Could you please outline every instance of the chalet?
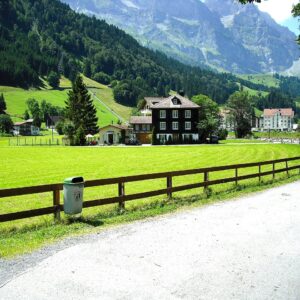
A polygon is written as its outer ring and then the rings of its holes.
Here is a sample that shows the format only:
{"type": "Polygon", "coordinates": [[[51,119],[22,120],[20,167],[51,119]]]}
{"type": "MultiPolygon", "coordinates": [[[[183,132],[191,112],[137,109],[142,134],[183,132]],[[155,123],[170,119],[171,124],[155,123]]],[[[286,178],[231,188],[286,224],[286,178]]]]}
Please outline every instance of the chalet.
{"type": "Polygon", "coordinates": [[[133,118],[130,123],[135,129],[140,129],[141,123],[143,121],[150,125],[151,130],[154,130],[156,135],[156,139],[160,141],[161,145],[172,140],[172,143],[191,142],[197,142],[199,139],[199,133],[197,128],[199,117],[199,106],[190,100],[179,95],[174,95],[167,98],[151,97],[145,97],[145,106],[141,112],[144,116],[139,119],[133,118]],[[150,124],[150,120],[152,120],[151,126],[150,124]],[[139,127],[135,127],[135,125],[139,125],[139,127]]]}
{"type": "Polygon", "coordinates": [[[293,130],[293,124],[294,112],[292,108],[280,108],[278,109],[265,109],[263,115],[263,126],[264,130],[272,130],[289,131],[293,130]]]}
{"type": "Polygon", "coordinates": [[[41,130],[37,127],[33,125],[33,119],[29,119],[27,120],[22,122],[18,122],[14,124],[14,129],[13,131],[14,135],[32,136],[36,136],[39,135],[40,131],[41,130]]]}
{"type": "Polygon", "coordinates": [[[99,133],[100,135],[99,140],[99,144],[102,145],[110,145],[121,144],[125,143],[127,139],[129,139],[131,132],[128,126],[125,125],[111,124],[100,129],[99,133]]]}
{"type": "Polygon", "coordinates": [[[132,127],[133,139],[138,141],[143,144],[149,144],[151,143],[152,123],[152,116],[132,116],[130,119],[130,123],[132,127]]]}

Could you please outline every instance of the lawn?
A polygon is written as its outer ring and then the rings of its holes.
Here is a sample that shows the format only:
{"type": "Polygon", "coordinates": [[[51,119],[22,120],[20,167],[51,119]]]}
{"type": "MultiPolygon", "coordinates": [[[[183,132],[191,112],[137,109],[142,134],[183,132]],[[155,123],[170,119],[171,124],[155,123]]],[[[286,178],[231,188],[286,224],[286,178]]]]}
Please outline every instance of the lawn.
{"type": "MultiPolygon", "coordinates": [[[[171,146],[165,147],[67,147],[0,147],[0,154],[0,189],[63,182],[64,178],[80,175],[87,180],[177,170],[252,162],[299,156],[300,152],[300,145],[252,145],[242,144],[236,145],[171,146]]],[[[0,224],[0,256],[9,256],[14,254],[28,252],[48,242],[67,235],[80,233],[96,229],[102,224],[110,224],[115,222],[126,221],[176,209],[176,205],[172,202],[166,208],[162,204],[166,203],[166,197],[161,196],[153,198],[126,203],[126,207],[130,214],[122,216],[117,213],[116,205],[112,205],[84,210],[84,222],[69,222],[63,216],[63,223],[54,225],[50,216],[36,218],[0,224]]],[[[52,196],[50,193],[1,199],[0,214],[50,206],[52,205],[52,196]]],[[[165,188],[166,184],[165,179],[155,180],[126,184],[126,194],[165,188]]],[[[112,186],[85,189],[85,200],[98,199],[117,195],[117,186],[112,186]]],[[[212,187],[213,194],[219,199],[227,198],[228,189],[236,196],[236,190],[233,184],[224,184],[219,186],[212,187]]],[[[197,189],[174,194],[175,199],[187,199],[188,202],[203,194],[203,189],[197,189]]],[[[203,175],[193,175],[173,179],[174,186],[202,181],[203,175]]],[[[259,187],[257,179],[242,181],[241,186],[247,185],[251,189],[246,191],[252,191],[259,187]]],[[[229,177],[234,175],[234,171],[226,171],[212,174],[209,179],[229,177]]],[[[257,168],[251,168],[240,172],[241,176],[250,172],[257,172],[257,168]]],[[[271,180],[270,176],[263,180],[271,180]]],[[[282,164],[276,167],[284,167],[282,164]]],[[[264,166],[263,171],[268,170],[264,166]]],[[[298,170],[292,174],[298,174],[298,170]]],[[[281,174],[282,178],[287,174],[281,174]]]]}

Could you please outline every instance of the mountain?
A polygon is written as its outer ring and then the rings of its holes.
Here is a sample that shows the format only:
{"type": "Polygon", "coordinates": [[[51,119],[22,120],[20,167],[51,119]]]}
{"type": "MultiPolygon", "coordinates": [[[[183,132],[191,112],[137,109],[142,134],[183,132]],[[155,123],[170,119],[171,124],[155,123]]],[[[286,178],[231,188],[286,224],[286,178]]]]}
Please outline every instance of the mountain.
{"type": "Polygon", "coordinates": [[[205,64],[211,67],[236,73],[257,73],[280,72],[290,68],[299,57],[300,53],[298,46],[295,42],[296,36],[285,27],[278,25],[268,14],[261,12],[254,4],[242,5],[238,4],[233,0],[206,0],[204,4],[199,0],[178,0],[174,1],[164,0],[62,0],[71,6],[76,11],[95,16],[119,27],[134,36],[141,44],[150,48],[162,51],[168,55],[185,63],[198,66],[205,64]]]}

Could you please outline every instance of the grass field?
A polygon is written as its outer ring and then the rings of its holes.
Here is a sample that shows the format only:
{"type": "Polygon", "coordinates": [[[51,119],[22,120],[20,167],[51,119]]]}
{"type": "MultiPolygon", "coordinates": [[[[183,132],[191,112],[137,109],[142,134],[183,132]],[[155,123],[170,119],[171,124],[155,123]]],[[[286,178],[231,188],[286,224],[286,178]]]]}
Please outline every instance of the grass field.
{"type": "MultiPolygon", "coordinates": [[[[256,145],[238,144],[233,145],[174,146],[162,147],[48,147],[0,147],[0,189],[62,182],[66,178],[72,176],[82,176],[87,180],[158,172],[243,163],[300,156],[300,145],[256,145]]],[[[53,223],[53,216],[47,216],[0,224],[0,256],[6,257],[21,253],[25,253],[62,237],[82,233],[101,228],[106,225],[129,221],[174,210],[185,205],[198,205],[209,202],[235,196],[241,193],[262,189],[257,179],[242,181],[237,188],[232,184],[225,184],[212,187],[212,196],[209,201],[203,194],[203,189],[190,190],[174,194],[174,200],[167,201],[166,197],[162,196],[126,203],[126,211],[122,215],[118,212],[116,204],[84,210],[83,217],[79,222],[74,222],[63,216],[62,223],[57,224],[53,223]]],[[[0,214],[52,206],[52,193],[43,194],[13,197],[0,199],[0,214]]],[[[166,184],[165,179],[153,180],[126,184],[126,194],[165,188],[166,184]]],[[[116,196],[117,192],[116,185],[85,189],[85,201],[90,200],[116,196]]],[[[173,179],[174,186],[202,181],[203,175],[193,175],[173,179]]],[[[224,171],[210,175],[211,180],[219,178],[230,177],[234,175],[234,171],[224,171]]],[[[239,171],[241,175],[257,172],[257,167],[239,171]]],[[[276,175],[276,178],[286,178],[286,174],[276,175]]],[[[271,181],[271,175],[263,179],[271,181]]],[[[264,167],[262,171],[271,170],[264,167]]],[[[277,165],[278,168],[285,165],[277,165]]]]}
{"type": "MultiPolygon", "coordinates": [[[[65,78],[61,78],[59,90],[54,90],[45,84],[45,87],[41,89],[32,89],[26,90],[21,88],[4,86],[0,86],[0,93],[3,93],[7,104],[7,113],[11,115],[14,121],[20,121],[26,109],[26,102],[29,98],[33,98],[40,102],[44,100],[56,106],[64,107],[68,92],[71,87],[71,82],[65,78]]],[[[113,110],[120,114],[122,118],[128,119],[131,111],[131,109],[116,103],[114,100],[112,90],[108,87],[100,84],[88,78],[84,77],[84,81],[88,88],[94,92],[101,100],[113,110]]],[[[97,113],[99,120],[99,125],[102,127],[112,123],[112,122],[117,123],[118,119],[110,110],[94,98],[94,103],[97,109],[97,113]]]]}
{"type": "Polygon", "coordinates": [[[256,84],[262,84],[269,87],[279,87],[279,80],[275,78],[271,75],[265,74],[251,74],[247,75],[238,75],[238,77],[252,82],[256,84]]]}

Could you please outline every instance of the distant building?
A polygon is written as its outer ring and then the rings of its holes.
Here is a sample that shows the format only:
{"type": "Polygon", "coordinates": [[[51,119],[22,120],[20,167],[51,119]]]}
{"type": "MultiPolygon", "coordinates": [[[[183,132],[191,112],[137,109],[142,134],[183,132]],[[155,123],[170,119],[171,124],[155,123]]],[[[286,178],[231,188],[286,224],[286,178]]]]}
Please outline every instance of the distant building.
{"type": "Polygon", "coordinates": [[[39,135],[40,131],[41,130],[37,127],[33,125],[33,119],[29,119],[27,120],[22,122],[18,122],[14,124],[14,129],[13,131],[14,135],[32,136],[36,136],[39,135]]]}
{"type": "Polygon", "coordinates": [[[266,130],[273,130],[288,131],[292,131],[293,129],[293,124],[294,112],[292,108],[281,108],[277,109],[265,109],[263,115],[263,129],[266,130]]]}
{"type": "Polygon", "coordinates": [[[221,109],[220,114],[221,118],[221,122],[220,126],[222,129],[226,129],[228,131],[234,131],[234,123],[232,118],[230,117],[229,110],[223,109],[221,109]]]}
{"type": "Polygon", "coordinates": [[[152,123],[152,116],[132,116],[130,119],[130,125],[132,126],[133,134],[133,138],[143,144],[149,144],[151,143],[152,123]]]}

